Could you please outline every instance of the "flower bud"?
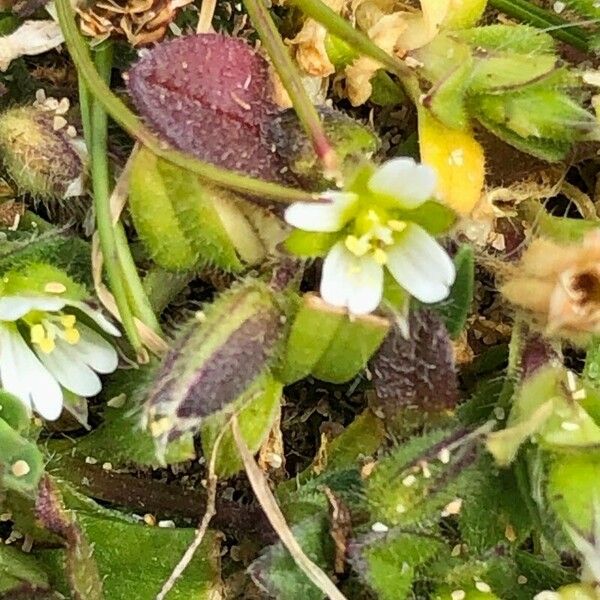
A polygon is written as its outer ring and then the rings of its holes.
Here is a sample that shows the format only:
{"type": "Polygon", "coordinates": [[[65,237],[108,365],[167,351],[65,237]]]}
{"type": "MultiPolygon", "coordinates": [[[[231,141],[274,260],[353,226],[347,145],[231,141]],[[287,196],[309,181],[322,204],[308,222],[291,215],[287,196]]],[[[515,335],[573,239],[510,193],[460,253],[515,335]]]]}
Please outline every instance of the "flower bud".
{"type": "Polygon", "coordinates": [[[81,150],[63,128],[55,129],[54,118],[50,113],[41,111],[33,107],[20,107],[11,109],[0,115],[0,148],[6,169],[16,184],[20,193],[29,194],[35,198],[46,200],[60,199],[83,194],[84,162],[81,150]]]}
{"type": "Polygon", "coordinates": [[[283,313],[269,288],[258,280],[250,280],[222,296],[211,306],[206,315],[201,313],[185,327],[159,368],[145,406],[145,419],[160,449],[186,431],[195,430],[205,417],[217,413],[234,402],[260,377],[267,373],[276,355],[276,351],[283,334],[283,313]]]}
{"type": "Polygon", "coordinates": [[[598,600],[600,597],[600,590],[595,586],[582,583],[574,583],[562,587],[555,591],[545,591],[541,592],[534,597],[534,600],[598,600]]]}

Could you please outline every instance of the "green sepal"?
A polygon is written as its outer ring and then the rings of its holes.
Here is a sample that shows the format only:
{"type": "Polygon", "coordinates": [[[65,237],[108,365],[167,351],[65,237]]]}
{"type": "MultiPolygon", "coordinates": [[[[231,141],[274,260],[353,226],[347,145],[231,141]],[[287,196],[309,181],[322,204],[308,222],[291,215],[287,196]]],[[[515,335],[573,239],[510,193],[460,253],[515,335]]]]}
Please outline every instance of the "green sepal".
{"type": "MultiPolygon", "coordinates": [[[[238,411],[237,418],[241,434],[247,446],[252,453],[257,452],[271,429],[279,411],[283,388],[283,384],[271,376],[267,374],[250,387],[231,405],[225,411],[207,418],[201,428],[201,436],[204,455],[207,463],[210,459],[215,441],[224,427],[228,427],[228,421],[231,417],[232,412],[238,411]]],[[[223,436],[219,445],[215,468],[216,474],[221,478],[231,477],[243,469],[243,464],[230,428],[223,436]]]]}
{"type": "Polygon", "coordinates": [[[371,316],[354,317],[350,319],[346,311],[330,306],[313,294],[306,294],[291,327],[282,363],[278,376],[286,383],[291,383],[311,374],[321,380],[336,383],[341,383],[349,380],[361,370],[382,342],[389,328],[389,322],[381,317],[371,316]]]}
{"type": "Polygon", "coordinates": [[[23,402],[16,397],[4,390],[0,389],[0,419],[4,421],[13,429],[18,433],[27,436],[29,431],[31,422],[30,415],[23,402]]]}
{"type": "Polygon", "coordinates": [[[457,217],[456,213],[449,207],[438,202],[431,200],[412,210],[404,210],[396,211],[394,215],[397,219],[414,223],[422,227],[433,236],[438,236],[449,231],[451,227],[455,224],[457,217]]]}
{"type": "Polygon", "coordinates": [[[471,246],[465,244],[460,247],[454,258],[456,273],[455,281],[450,290],[448,299],[433,307],[442,317],[450,335],[453,339],[457,338],[464,329],[471,306],[473,298],[475,270],[474,254],[471,246]]]}
{"type": "Polygon", "coordinates": [[[154,154],[142,147],[136,155],[131,169],[129,189],[129,207],[137,231],[155,262],[160,266],[169,270],[183,270],[193,268],[197,262],[197,257],[190,243],[181,229],[171,196],[171,192],[158,168],[159,159],[154,154]]]}
{"type": "Polygon", "coordinates": [[[200,264],[208,264],[230,271],[237,271],[241,269],[242,265],[236,253],[234,231],[228,234],[225,228],[214,196],[211,189],[200,182],[196,175],[165,161],[158,160],[158,169],[169,191],[181,230],[190,242],[200,264]]]}
{"type": "Polygon", "coordinates": [[[343,235],[343,233],[337,232],[311,232],[298,229],[294,229],[286,239],[285,244],[286,249],[294,255],[306,258],[322,257],[326,255],[329,250],[343,235]]]}

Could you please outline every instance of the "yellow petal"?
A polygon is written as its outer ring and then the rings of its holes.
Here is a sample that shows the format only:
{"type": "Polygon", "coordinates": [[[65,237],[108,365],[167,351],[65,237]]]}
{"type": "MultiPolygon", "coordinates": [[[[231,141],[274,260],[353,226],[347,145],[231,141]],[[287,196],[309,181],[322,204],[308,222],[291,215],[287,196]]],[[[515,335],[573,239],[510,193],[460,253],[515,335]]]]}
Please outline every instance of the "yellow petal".
{"type": "Polygon", "coordinates": [[[480,199],[484,183],[485,173],[483,148],[474,138],[470,131],[462,131],[448,128],[433,117],[429,111],[421,107],[419,111],[419,143],[422,162],[436,169],[438,176],[438,195],[443,202],[459,213],[464,215],[469,213],[480,199]]]}

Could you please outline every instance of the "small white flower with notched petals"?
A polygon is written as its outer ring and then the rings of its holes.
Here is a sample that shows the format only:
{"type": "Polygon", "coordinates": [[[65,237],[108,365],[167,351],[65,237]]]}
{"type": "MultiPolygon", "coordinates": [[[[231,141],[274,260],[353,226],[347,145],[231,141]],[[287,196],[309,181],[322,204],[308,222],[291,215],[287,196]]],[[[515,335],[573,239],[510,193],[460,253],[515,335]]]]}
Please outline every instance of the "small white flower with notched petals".
{"type": "Polygon", "coordinates": [[[446,298],[455,278],[454,264],[446,252],[424,228],[407,220],[407,211],[417,208],[433,197],[436,186],[436,171],[409,158],[397,158],[389,161],[377,169],[368,180],[366,194],[352,191],[332,191],[324,193],[321,200],[313,203],[301,202],[295,203],[286,210],[285,219],[292,226],[311,232],[340,232],[340,238],[330,249],[324,261],[320,291],[324,301],[338,307],[346,307],[352,314],[366,314],[375,310],[382,301],[384,284],[384,268],[386,268],[399,285],[423,303],[435,303],[446,298]]]}
{"type": "Polygon", "coordinates": [[[83,397],[95,396],[101,389],[101,383],[97,373],[110,373],[116,369],[119,358],[114,347],[101,335],[85,324],[78,322],[76,312],[82,313],[108,335],[119,336],[119,331],[102,315],[83,302],[52,296],[27,296],[16,295],[0,297],[0,380],[3,388],[20,399],[29,410],[33,409],[48,420],[55,420],[60,416],[63,406],[63,388],[83,397]],[[28,331],[28,341],[22,335],[28,331]]]}

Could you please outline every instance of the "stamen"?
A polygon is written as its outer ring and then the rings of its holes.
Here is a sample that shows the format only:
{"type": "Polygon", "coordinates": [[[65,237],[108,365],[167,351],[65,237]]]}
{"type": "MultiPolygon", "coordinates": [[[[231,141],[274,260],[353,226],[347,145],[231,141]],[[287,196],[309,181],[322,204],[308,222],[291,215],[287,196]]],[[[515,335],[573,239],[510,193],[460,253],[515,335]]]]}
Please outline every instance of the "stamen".
{"type": "Polygon", "coordinates": [[[60,321],[64,328],[69,329],[73,328],[75,326],[76,320],[76,316],[74,315],[61,315],[60,317],[60,321]]]}
{"type": "Polygon", "coordinates": [[[383,266],[387,263],[388,257],[386,253],[383,249],[379,248],[376,248],[373,252],[373,257],[375,261],[379,264],[383,266]]]}
{"type": "Polygon", "coordinates": [[[391,229],[396,232],[401,232],[406,229],[407,225],[407,223],[403,221],[392,219],[387,222],[387,226],[391,229]]]}
{"type": "Polygon", "coordinates": [[[30,328],[30,339],[33,344],[39,344],[45,339],[46,335],[45,329],[44,329],[43,325],[38,323],[34,325],[30,328]]]}
{"type": "Polygon", "coordinates": [[[363,256],[370,250],[370,245],[368,237],[362,236],[360,239],[353,235],[346,236],[345,243],[346,247],[350,252],[359,257],[363,256]]]}
{"type": "Polygon", "coordinates": [[[71,328],[69,329],[65,329],[64,334],[65,339],[69,344],[74,345],[78,343],[80,339],[80,332],[75,328],[71,328]]]}

